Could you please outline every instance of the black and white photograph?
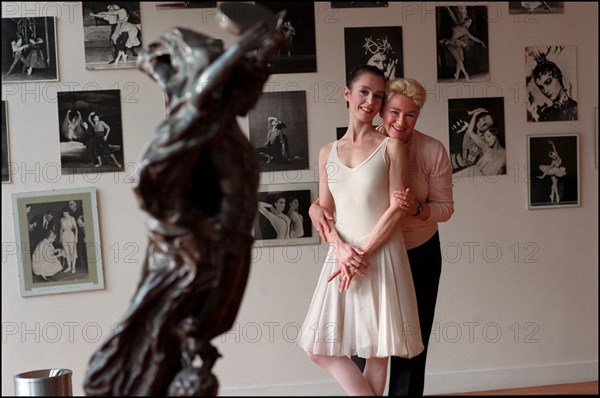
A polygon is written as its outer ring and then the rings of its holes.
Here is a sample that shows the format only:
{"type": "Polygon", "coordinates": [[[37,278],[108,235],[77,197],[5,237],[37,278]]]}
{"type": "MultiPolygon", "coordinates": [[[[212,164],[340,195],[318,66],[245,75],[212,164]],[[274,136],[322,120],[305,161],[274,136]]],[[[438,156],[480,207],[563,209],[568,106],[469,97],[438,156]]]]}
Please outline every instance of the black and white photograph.
{"type": "Polygon", "coordinates": [[[448,99],[450,157],[452,166],[452,172],[460,177],[493,176],[506,174],[506,157],[504,107],[504,97],[489,97],[485,98],[448,99]]]}
{"type": "Polygon", "coordinates": [[[139,2],[82,2],[84,35],[85,63],[86,69],[92,70],[136,68],[138,53],[141,49],[141,22],[139,2]]]}
{"type": "Polygon", "coordinates": [[[22,17],[18,18],[2,18],[2,83],[57,81],[59,80],[57,51],[56,28],[56,17],[22,17]]]}
{"type": "Polygon", "coordinates": [[[283,10],[287,10],[284,20],[284,32],[289,33],[289,38],[286,44],[272,61],[270,65],[273,74],[290,73],[308,73],[317,71],[316,54],[316,41],[315,24],[314,3],[294,2],[270,2],[258,1],[254,3],[260,5],[270,10],[275,14],[283,10]]]}
{"type": "Polygon", "coordinates": [[[557,14],[564,14],[564,2],[524,2],[508,1],[509,11],[509,15],[518,14],[536,15],[557,14]]]}
{"type": "Polygon", "coordinates": [[[258,195],[258,210],[254,229],[255,243],[256,247],[286,245],[314,244],[319,242],[319,236],[313,229],[308,210],[312,202],[317,198],[317,183],[291,183],[283,184],[260,185],[258,195]]]}
{"type": "Polygon", "coordinates": [[[192,8],[217,8],[217,1],[212,2],[190,1],[188,2],[156,2],[155,6],[157,11],[158,10],[185,9],[192,8]]]}
{"type": "Polygon", "coordinates": [[[344,27],[345,64],[346,68],[346,76],[355,67],[364,64],[375,66],[383,71],[386,80],[403,77],[403,61],[402,30],[402,26],[384,26],[380,27],[344,27]]]}
{"type": "Polygon", "coordinates": [[[527,135],[529,185],[528,186],[528,209],[536,209],[554,207],[570,207],[579,206],[580,202],[579,167],[579,134],[546,135],[527,135]]]}
{"type": "Polygon", "coordinates": [[[382,7],[387,7],[389,2],[385,1],[346,1],[344,2],[331,2],[331,9],[342,8],[361,8],[382,7]]]}
{"type": "Polygon", "coordinates": [[[10,159],[8,137],[8,127],[7,110],[7,106],[6,101],[2,100],[1,103],[1,115],[2,119],[1,126],[1,137],[2,159],[2,183],[7,183],[11,182],[9,167],[10,159]]]}
{"type": "Polygon", "coordinates": [[[103,172],[120,171],[124,170],[123,147],[123,138],[121,112],[120,90],[92,90],[88,91],[79,91],[57,92],[61,165],[63,174],[77,174],[89,172],[103,172]]]}
{"type": "Polygon", "coordinates": [[[307,126],[306,91],[287,91],[285,92],[265,92],[259,99],[256,105],[249,113],[249,133],[250,141],[256,149],[262,172],[290,170],[303,170],[309,168],[308,153],[308,135],[307,126]]]}
{"type": "Polygon", "coordinates": [[[438,82],[465,81],[489,81],[488,28],[487,6],[436,6],[437,71],[438,82]]]}
{"type": "Polygon", "coordinates": [[[21,193],[13,193],[13,203],[18,251],[21,297],[29,296],[103,289],[104,287],[99,234],[98,215],[95,188],[71,189],[21,193]]]}
{"type": "Polygon", "coordinates": [[[527,122],[565,121],[572,120],[578,120],[578,115],[576,63],[576,46],[534,46],[525,48],[526,62],[527,115],[527,122]]]}

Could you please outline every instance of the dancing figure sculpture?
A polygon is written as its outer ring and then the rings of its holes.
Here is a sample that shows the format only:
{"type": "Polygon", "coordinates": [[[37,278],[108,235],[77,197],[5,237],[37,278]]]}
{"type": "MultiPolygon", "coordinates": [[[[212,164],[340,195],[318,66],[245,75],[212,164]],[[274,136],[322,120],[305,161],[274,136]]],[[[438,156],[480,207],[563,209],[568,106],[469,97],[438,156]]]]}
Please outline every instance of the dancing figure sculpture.
{"type": "Polygon", "coordinates": [[[164,89],[168,104],[167,118],[157,129],[142,152],[138,182],[135,191],[141,207],[148,215],[149,242],[141,280],[128,310],[120,322],[120,327],[92,357],[84,383],[87,395],[148,396],[218,395],[218,381],[210,371],[220,355],[209,341],[232,328],[246,286],[251,259],[252,229],[257,209],[257,193],[260,171],[254,148],[238,126],[236,117],[247,113],[255,104],[269,75],[268,63],[285,43],[287,37],[283,32],[284,11],[275,17],[265,9],[245,3],[227,3],[226,7],[241,7],[231,14],[241,16],[262,15],[240,29],[240,40],[224,51],[222,41],[182,28],[176,28],[166,33],[140,54],[138,66],[164,89]],[[202,367],[195,365],[199,356],[202,367]]]}

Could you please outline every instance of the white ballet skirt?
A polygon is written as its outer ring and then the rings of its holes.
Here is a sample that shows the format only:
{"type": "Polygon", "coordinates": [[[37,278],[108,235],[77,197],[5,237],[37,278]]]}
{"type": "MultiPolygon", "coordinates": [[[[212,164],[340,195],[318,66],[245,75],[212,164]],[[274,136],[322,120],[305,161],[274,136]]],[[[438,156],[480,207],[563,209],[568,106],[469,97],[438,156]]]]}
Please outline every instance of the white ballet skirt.
{"type": "MultiPolygon", "coordinates": [[[[328,283],[327,278],[339,267],[333,244],[331,245],[320,275],[312,300],[297,343],[303,350],[315,354],[329,356],[348,356],[357,355],[364,358],[396,356],[410,358],[419,354],[423,349],[418,317],[416,298],[408,259],[401,229],[397,228],[389,240],[368,258],[370,266],[363,277],[355,276],[346,292],[339,292],[337,278],[328,283]]],[[[333,143],[328,161],[328,184],[336,204],[336,228],[345,241],[360,247],[368,239],[368,235],[389,205],[388,168],[385,156],[388,139],[387,137],[365,162],[354,168],[349,168],[340,161],[337,154],[337,142],[333,143]]]]}

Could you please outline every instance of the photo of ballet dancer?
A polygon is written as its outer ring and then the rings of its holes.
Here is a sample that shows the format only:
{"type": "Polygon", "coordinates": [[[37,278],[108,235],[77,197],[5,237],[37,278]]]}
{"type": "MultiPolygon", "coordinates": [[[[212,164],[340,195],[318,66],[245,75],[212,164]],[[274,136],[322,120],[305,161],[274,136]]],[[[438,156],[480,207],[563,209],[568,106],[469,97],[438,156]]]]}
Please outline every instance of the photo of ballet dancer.
{"type": "Polygon", "coordinates": [[[120,171],[124,169],[120,90],[91,90],[82,91],[58,92],[57,97],[59,125],[59,136],[62,173],[74,174],[79,173],[120,171]]]}
{"type": "Polygon", "coordinates": [[[58,81],[58,68],[56,32],[56,17],[27,17],[23,18],[2,18],[2,83],[58,81]]]}
{"type": "Polygon", "coordinates": [[[524,2],[508,1],[509,11],[509,15],[518,14],[536,15],[559,14],[564,14],[564,2],[524,2]]]}
{"type": "Polygon", "coordinates": [[[355,67],[359,65],[366,64],[375,66],[383,71],[386,80],[403,77],[402,27],[398,26],[387,26],[385,27],[360,27],[344,28],[345,63],[346,69],[346,75],[355,67]]]}
{"type": "Polygon", "coordinates": [[[489,81],[488,29],[487,6],[436,6],[437,70],[438,82],[465,81],[489,81]]]}
{"type": "Polygon", "coordinates": [[[85,63],[87,70],[135,68],[138,54],[141,48],[141,22],[139,2],[82,2],[83,23],[84,31],[85,63]]]}
{"type": "Polygon", "coordinates": [[[570,207],[579,206],[579,134],[564,134],[562,135],[527,135],[528,149],[528,168],[529,172],[528,199],[528,209],[535,209],[553,207],[570,207]]]}
{"type": "Polygon", "coordinates": [[[448,99],[450,155],[453,173],[460,177],[491,176],[506,174],[506,157],[504,107],[504,97],[490,97],[482,98],[448,99]]]}
{"type": "Polygon", "coordinates": [[[263,172],[290,170],[301,170],[308,169],[308,141],[306,103],[306,91],[289,91],[285,92],[265,92],[259,99],[256,105],[249,113],[249,138],[255,149],[263,172]]]}
{"type": "Polygon", "coordinates": [[[288,73],[308,73],[317,71],[316,58],[316,41],[315,24],[314,3],[288,2],[273,2],[257,1],[255,4],[265,7],[275,14],[283,10],[287,11],[284,21],[283,31],[289,34],[289,38],[286,44],[272,61],[270,66],[273,74],[288,73]]]}
{"type": "Polygon", "coordinates": [[[308,212],[311,203],[316,199],[318,183],[287,183],[285,184],[269,184],[260,186],[258,192],[258,209],[254,225],[255,244],[257,247],[272,246],[314,244],[319,242],[320,236],[314,230],[308,212]]]}

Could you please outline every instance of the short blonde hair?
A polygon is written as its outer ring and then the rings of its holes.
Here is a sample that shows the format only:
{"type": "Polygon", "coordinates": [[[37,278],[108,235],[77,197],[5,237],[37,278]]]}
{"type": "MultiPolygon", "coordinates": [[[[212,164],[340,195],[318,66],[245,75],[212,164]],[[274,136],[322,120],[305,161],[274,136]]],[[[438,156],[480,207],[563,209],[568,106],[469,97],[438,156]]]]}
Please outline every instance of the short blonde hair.
{"type": "Polygon", "coordinates": [[[386,85],[385,92],[385,99],[386,101],[395,95],[403,95],[412,99],[415,104],[420,109],[422,108],[426,100],[426,92],[422,85],[417,80],[410,78],[398,78],[387,81],[386,85]]]}

